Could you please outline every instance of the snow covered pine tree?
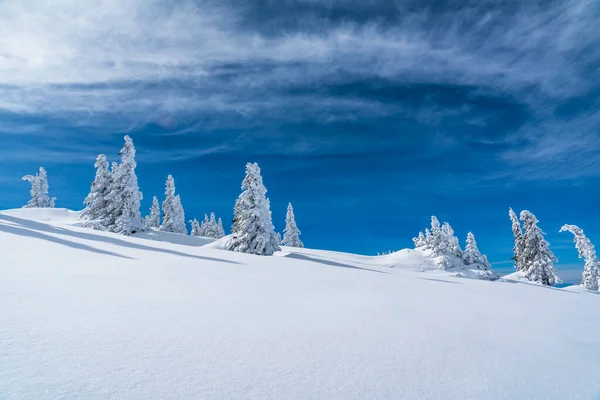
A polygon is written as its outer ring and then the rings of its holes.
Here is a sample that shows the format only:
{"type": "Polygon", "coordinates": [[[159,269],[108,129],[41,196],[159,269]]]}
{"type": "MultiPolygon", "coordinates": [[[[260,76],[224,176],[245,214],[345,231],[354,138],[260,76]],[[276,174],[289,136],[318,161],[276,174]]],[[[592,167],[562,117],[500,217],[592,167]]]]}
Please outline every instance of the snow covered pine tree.
{"type": "Polygon", "coordinates": [[[523,234],[519,220],[516,214],[511,207],[509,209],[509,216],[512,222],[512,230],[514,238],[513,255],[514,264],[517,271],[522,271],[526,268],[523,261],[524,241],[523,234]]]}
{"type": "Polygon", "coordinates": [[[223,226],[222,219],[220,218],[218,218],[217,227],[217,237],[215,238],[221,238],[225,236],[225,232],[223,226]]]}
{"type": "Polygon", "coordinates": [[[549,248],[549,244],[543,237],[544,234],[537,225],[538,221],[536,217],[530,212],[525,210],[520,213],[520,218],[523,222],[524,234],[524,242],[522,260],[526,278],[531,281],[542,283],[544,285],[552,286],[559,282],[553,263],[557,261],[557,259],[549,248]]]}
{"type": "Polygon", "coordinates": [[[80,218],[84,221],[83,225],[90,228],[102,230],[106,228],[106,219],[108,215],[108,205],[106,198],[109,192],[112,180],[112,175],[108,168],[108,164],[105,154],[98,155],[94,166],[96,169],[96,174],[91,186],[90,192],[84,201],[85,207],[80,218]]]}
{"type": "Polygon", "coordinates": [[[152,205],[150,209],[150,213],[146,216],[145,221],[147,228],[160,228],[160,209],[159,202],[156,196],[153,197],[152,205]]]}
{"type": "Polygon", "coordinates": [[[191,234],[193,236],[203,236],[199,233],[201,233],[201,230],[200,225],[197,219],[193,218],[195,219],[189,221],[192,227],[191,234]]]}
{"type": "Polygon", "coordinates": [[[161,231],[175,233],[187,234],[187,228],[185,222],[184,211],[179,196],[175,194],[175,185],[173,176],[169,174],[165,186],[165,199],[162,204],[163,220],[160,229],[161,231]]]}
{"type": "Polygon", "coordinates": [[[140,211],[140,205],[142,198],[142,194],[139,189],[137,178],[135,171],[137,164],[135,160],[135,149],[132,139],[128,136],[124,136],[125,144],[119,153],[121,157],[121,162],[118,166],[113,163],[112,170],[112,180],[109,192],[105,198],[108,205],[107,223],[107,227],[109,231],[126,235],[141,231],[144,229],[140,211]]]}
{"type": "Polygon", "coordinates": [[[278,238],[273,226],[270,208],[270,203],[266,195],[267,191],[263,183],[258,163],[247,163],[246,168],[246,176],[242,183],[242,192],[236,202],[231,237],[226,245],[227,250],[259,255],[271,255],[276,251],[280,250],[278,238]]]}
{"type": "Polygon", "coordinates": [[[472,232],[468,232],[467,237],[465,250],[462,256],[465,265],[469,266],[476,265],[480,279],[489,280],[495,280],[499,278],[499,276],[491,270],[491,266],[485,254],[482,254],[478,248],[475,238],[472,232]]]}
{"type": "Polygon", "coordinates": [[[570,225],[566,224],[560,230],[560,232],[570,231],[574,236],[575,246],[579,253],[579,258],[584,258],[585,262],[581,285],[587,289],[593,291],[598,291],[600,287],[600,263],[597,258],[594,246],[591,242],[585,235],[582,229],[575,225],[570,225]]]}
{"type": "Polygon", "coordinates": [[[49,189],[46,170],[42,167],[39,168],[39,173],[35,175],[27,175],[22,177],[23,180],[30,182],[31,186],[30,192],[31,198],[27,204],[22,208],[54,208],[55,202],[55,198],[50,198],[48,195],[48,189],[49,189]]]}
{"type": "Polygon", "coordinates": [[[302,248],[305,246],[299,237],[301,234],[296,224],[292,204],[288,202],[288,206],[286,216],[286,223],[284,231],[284,236],[282,242],[283,246],[288,246],[302,248]]]}
{"type": "Polygon", "coordinates": [[[472,232],[468,232],[467,237],[465,250],[463,256],[463,260],[466,265],[476,264],[480,262],[482,258],[482,256],[479,250],[474,236],[472,232]]]}

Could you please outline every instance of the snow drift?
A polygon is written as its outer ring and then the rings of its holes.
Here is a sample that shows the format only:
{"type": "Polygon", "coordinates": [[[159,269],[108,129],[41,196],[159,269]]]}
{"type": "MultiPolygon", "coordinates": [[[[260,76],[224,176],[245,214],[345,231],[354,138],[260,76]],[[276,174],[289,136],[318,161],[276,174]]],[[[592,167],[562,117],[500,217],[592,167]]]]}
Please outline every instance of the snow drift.
{"type": "Polygon", "coordinates": [[[26,209],[0,212],[0,395],[1,399],[112,398],[147,399],[512,399],[593,399],[600,396],[600,296],[521,283],[493,282],[456,277],[454,272],[436,269],[424,251],[406,250],[377,258],[342,253],[285,247],[270,258],[220,250],[218,241],[158,232],[129,237],[72,226],[79,214],[62,209],[26,209]],[[160,235],[160,240],[148,240],[153,234],[160,235]]]}

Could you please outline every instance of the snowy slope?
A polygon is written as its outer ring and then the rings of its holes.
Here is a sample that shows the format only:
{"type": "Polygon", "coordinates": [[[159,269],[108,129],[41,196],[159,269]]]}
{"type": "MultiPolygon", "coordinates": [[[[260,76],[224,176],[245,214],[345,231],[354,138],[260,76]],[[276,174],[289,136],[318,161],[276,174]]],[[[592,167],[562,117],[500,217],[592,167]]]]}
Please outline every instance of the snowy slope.
{"type": "Polygon", "coordinates": [[[541,287],[522,283],[480,281],[455,277],[447,272],[422,267],[429,262],[423,252],[407,250],[383,257],[368,257],[332,252],[288,248],[270,258],[220,251],[217,244],[197,245],[202,239],[162,235],[158,241],[143,237],[125,237],[72,226],[78,214],[63,210],[12,210],[0,213],[0,399],[361,399],[592,399],[600,397],[600,295],[541,287]]]}

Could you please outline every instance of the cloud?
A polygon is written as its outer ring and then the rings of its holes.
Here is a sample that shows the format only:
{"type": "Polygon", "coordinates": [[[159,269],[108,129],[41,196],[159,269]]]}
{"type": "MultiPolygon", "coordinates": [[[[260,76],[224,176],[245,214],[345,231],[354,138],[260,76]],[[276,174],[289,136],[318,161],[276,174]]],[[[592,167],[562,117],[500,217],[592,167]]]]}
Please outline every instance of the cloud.
{"type": "MultiPolygon", "coordinates": [[[[346,0],[219,1],[199,0],[4,0],[0,4],[0,111],[13,114],[61,119],[83,129],[106,129],[114,132],[131,131],[147,124],[157,124],[165,130],[160,135],[209,135],[217,132],[229,138],[246,134],[245,139],[226,144],[213,142],[205,148],[186,148],[168,157],[183,158],[238,149],[252,133],[254,143],[266,135],[273,139],[281,138],[283,126],[312,122],[321,126],[390,118],[411,119],[432,129],[436,144],[453,150],[474,142],[468,133],[456,139],[439,130],[462,116],[468,125],[487,133],[478,139],[481,146],[495,144],[497,159],[531,179],[550,177],[568,179],[600,172],[588,156],[598,149],[598,110],[557,117],[562,104],[587,95],[600,78],[600,31],[597,5],[591,0],[528,2],[465,1],[460,3],[377,0],[359,3],[346,0]],[[476,98],[516,98],[536,121],[513,127],[510,133],[490,129],[490,117],[472,112],[476,98]],[[404,99],[386,97],[385,88],[397,95],[417,85],[422,85],[430,96],[411,108],[404,99]],[[445,87],[465,88],[458,105],[441,104],[437,93],[445,87]],[[359,90],[347,89],[358,82],[364,86],[359,90]]],[[[274,139],[267,143],[277,151],[308,153],[331,151],[336,139],[287,132],[294,145],[279,147],[274,139]]],[[[39,122],[11,128],[13,133],[36,134],[46,128],[39,122]]],[[[491,116],[494,106],[507,107],[508,102],[487,107],[491,116]]],[[[494,176],[506,178],[507,172],[499,169],[494,176]]],[[[387,126],[388,135],[397,133],[387,126]]]]}

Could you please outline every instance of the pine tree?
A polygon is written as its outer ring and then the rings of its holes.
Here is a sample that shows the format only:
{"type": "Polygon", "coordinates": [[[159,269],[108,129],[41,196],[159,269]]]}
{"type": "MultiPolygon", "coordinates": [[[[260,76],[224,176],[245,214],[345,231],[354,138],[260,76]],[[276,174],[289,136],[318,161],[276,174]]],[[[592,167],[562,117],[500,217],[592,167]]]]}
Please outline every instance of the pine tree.
{"type": "Polygon", "coordinates": [[[582,229],[575,225],[570,225],[566,224],[560,230],[560,232],[569,231],[574,235],[574,240],[576,248],[578,251],[579,258],[584,258],[585,263],[581,286],[582,284],[587,290],[598,291],[600,286],[600,262],[597,258],[595,248],[589,239],[585,235],[582,229]]]}
{"type": "Polygon", "coordinates": [[[214,213],[211,213],[209,219],[205,221],[204,233],[206,237],[213,238],[218,238],[219,233],[218,230],[218,226],[216,218],[214,213]]]}
{"type": "Polygon", "coordinates": [[[217,237],[215,238],[221,238],[225,236],[225,232],[223,226],[222,219],[220,218],[218,218],[217,229],[217,237]]]}
{"type": "Polygon", "coordinates": [[[105,224],[109,206],[105,197],[109,194],[112,181],[112,175],[108,168],[108,164],[105,154],[98,155],[94,166],[96,169],[96,174],[91,186],[90,192],[84,201],[85,207],[80,217],[84,222],[85,226],[96,229],[106,229],[105,224]]]}
{"type": "Polygon", "coordinates": [[[524,241],[523,234],[519,220],[516,214],[511,207],[509,209],[509,216],[512,222],[512,230],[514,238],[513,255],[512,259],[514,260],[516,270],[520,271],[524,270],[525,266],[523,261],[524,241]]]}
{"type": "Polygon", "coordinates": [[[206,237],[207,237],[208,232],[210,231],[209,226],[210,223],[209,220],[208,214],[205,214],[204,217],[203,221],[201,222],[200,227],[199,236],[206,237]]]}
{"type": "Polygon", "coordinates": [[[106,200],[109,205],[107,215],[107,228],[112,232],[128,235],[140,231],[144,229],[143,223],[140,211],[140,206],[143,196],[139,189],[137,177],[135,171],[137,164],[135,160],[135,149],[132,139],[128,136],[124,136],[125,144],[119,153],[121,157],[121,162],[117,167],[113,163],[112,174],[112,180],[106,200]]]}
{"type": "Polygon", "coordinates": [[[426,238],[423,232],[419,232],[418,236],[412,239],[414,244],[414,248],[418,248],[426,246],[426,238]]]}
{"type": "Polygon", "coordinates": [[[543,237],[544,234],[536,224],[540,221],[530,212],[525,210],[520,213],[520,218],[523,222],[524,234],[524,250],[522,256],[522,260],[526,278],[531,281],[539,282],[545,285],[552,286],[559,281],[553,264],[557,259],[549,248],[549,244],[543,237]]]}
{"type": "Polygon", "coordinates": [[[163,214],[163,220],[160,229],[162,231],[176,233],[183,233],[187,234],[187,229],[185,222],[184,211],[179,196],[175,194],[175,185],[173,176],[169,174],[165,186],[165,199],[162,204],[163,214]]]}
{"type": "Polygon", "coordinates": [[[46,170],[42,167],[39,168],[39,173],[35,175],[26,175],[21,179],[30,182],[31,186],[30,192],[31,198],[27,204],[22,208],[54,208],[55,198],[50,198],[48,195],[48,190],[49,188],[46,170]]]}
{"type": "Polygon", "coordinates": [[[284,235],[283,239],[281,243],[285,246],[295,247],[299,248],[303,248],[304,246],[303,242],[301,241],[299,237],[301,234],[296,224],[292,204],[288,202],[288,206],[286,216],[286,223],[284,231],[284,235]]]}
{"type": "Polygon", "coordinates": [[[266,197],[267,190],[263,183],[258,164],[249,162],[246,166],[246,176],[242,183],[242,192],[236,202],[231,238],[225,247],[229,250],[259,255],[271,255],[276,251],[280,250],[278,238],[273,227],[269,201],[266,197]]]}
{"type": "Polygon", "coordinates": [[[192,227],[191,234],[193,236],[203,236],[201,235],[200,234],[200,225],[198,221],[194,218],[195,219],[188,221],[190,222],[192,227]]]}
{"type": "Polygon", "coordinates": [[[467,237],[465,250],[463,254],[463,260],[466,265],[470,265],[475,264],[481,262],[482,256],[479,250],[474,236],[472,232],[468,232],[467,237]]]}
{"type": "Polygon", "coordinates": [[[462,257],[462,251],[459,244],[459,239],[454,235],[454,231],[449,223],[445,222],[442,226],[441,231],[441,239],[442,243],[441,248],[441,252],[444,254],[457,257],[462,257]]]}
{"type": "Polygon", "coordinates": [[[159,202],[156,196],[153,197],[152,205],[150,209],[150,213],[145,218],[146,223],[146,227],[151,228],[159,228],[161,223],[160,219],[160,209],[159,202]]]}
{"type": "Polygon", "coordinates": [[[184,234],[188,234],[187,227],[185,221],[185,216],[184,209],[182,205],[180,195],[176,195],[174,201],[173,209],[174,211],[174,215],[173,219],[174,227],[175,228],[174,233],[184,234]]]}
{"type": "Polygon", "coordinates": [[[436,216],[431,216],[431,225],[430,236],[428,246],[432,251],[434,255],[442,255],[444,250],[444,245],[440,223],[436,216]]]}

